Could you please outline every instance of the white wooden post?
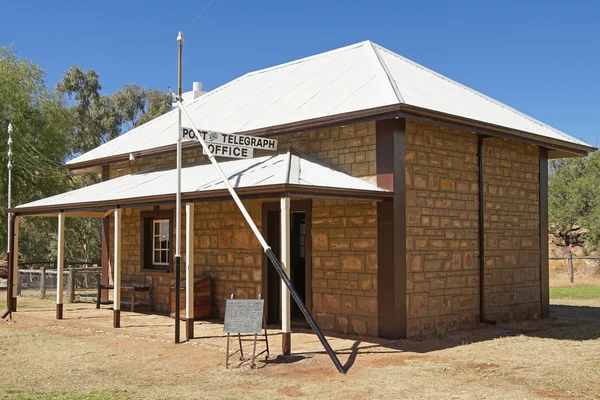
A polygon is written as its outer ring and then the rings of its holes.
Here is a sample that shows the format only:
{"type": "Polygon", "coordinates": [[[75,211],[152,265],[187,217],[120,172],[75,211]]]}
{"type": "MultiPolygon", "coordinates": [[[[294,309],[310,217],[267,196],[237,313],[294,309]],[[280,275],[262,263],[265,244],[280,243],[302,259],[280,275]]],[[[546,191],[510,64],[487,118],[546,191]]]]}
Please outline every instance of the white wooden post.
{"type": "Polygon", "coordinates": [[[121,214],[122,210],[117,207],[114,211],[114,260],[113,265],[114,275],[113,284],[114,288],[113,311],[113,328],[120,328],[121,293],[121,267],[122,269],[121,260],[121,214]]]}
{"type": "Polygon", "coordinates": [[[61,211],[58,215],[58,241],[57,256],[56,291],[56,319],[63,319],[63,291],[64,279],[63,275],[64,267],[64,234],[65,216],[61,211]]]}
{"type": "MultiPolygon", "coordinates": [[[[281,258],[282,266],[287,276],[290,277],[290,265],[291,261],[290,256],[290,198],[286,197],[280,199],[281,209],[281,258]]],[[[290,292],[282,279],[281,284],[282,340],[282,353],[286,355],[291,353],[291,305],[290,292]]]]}
{"type": "Polygon", "coordinates": [[[194,207],[194,203],[188,202],[186,205],[186,336],[187,340],[193,339],[194,335],[194,284],[194,207]]]}
{"type": "Polygon", "coordinates": [[[13,255],[12,259],[13,263],[12,267],[13,269],[13,288],[12,292],[13,298],[13,311],[17,311],[17,296],[20,294],[18,290],[19,288],[19,281],[20,279],[18,266],[19,244],[19,216],[12,216],[15,220],[14,231],[14,242],[12,252],[13,250],[13,255]]]}

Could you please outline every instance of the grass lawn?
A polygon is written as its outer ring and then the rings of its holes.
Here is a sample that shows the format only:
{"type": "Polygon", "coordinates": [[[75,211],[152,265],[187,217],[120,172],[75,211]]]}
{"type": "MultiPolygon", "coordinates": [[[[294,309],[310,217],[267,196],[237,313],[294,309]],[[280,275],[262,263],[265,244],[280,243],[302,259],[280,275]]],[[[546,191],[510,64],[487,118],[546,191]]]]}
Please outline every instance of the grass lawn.
{"type": "Polygon", "coordinates": [[[559,298],[582,299],[600,299],[600,286],[582,285],[572,285],[568,286],[564,286],[550,287],[550,298],[559,298]]]}

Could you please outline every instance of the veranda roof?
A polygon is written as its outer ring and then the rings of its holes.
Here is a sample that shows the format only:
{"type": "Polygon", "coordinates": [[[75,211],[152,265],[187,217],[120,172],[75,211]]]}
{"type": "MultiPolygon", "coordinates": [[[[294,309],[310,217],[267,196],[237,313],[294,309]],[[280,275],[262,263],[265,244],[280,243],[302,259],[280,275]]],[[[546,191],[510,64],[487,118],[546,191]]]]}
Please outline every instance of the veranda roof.
{"type": "MultiPolygon", "coordinates": [[[[288,153],[249,159],[221,162],[220,165],[238,195],[269,196],[284,194],[295,196],[322,196],[377,200],[392,196],[392,192],[387,191],[365,181],[335,170],[300,155],[288,153]]],[[[11,210],[20,215],[76,210],[105,210],[118,206],[137,204],[151,204],[174,201],[176,189],[176,169],[171,170],[140,172],[113,179],[79,189],[18,206],[11,210]]],[[[216,170],[211,164],[182,168],[182,200],[201,199],[229,198],[229,195],[216,170]]]]}
{"type": "MultiPolygon", "coordinates": [[[[592,146],[547,125],[512,108],[369,41],[349,46],[258,71],[248,73],[187,103],[188,110],[196,125],[204,129],[230,133],[266,134],[305,127],[311,121],[318,123],[342,123],[355,118],[371,118],[378,115],[403,112],[433,112],[437,115],[455,117],[494,128],[508,129],[512,134],[556,146],[580,152],[594,151],[592,146]]],[[[66,166],[75,169],[98,164],[99,160],[110,161],[127,157],[131,152],[135,156],[174,148],[176,140],[177,112],[173,110],[69,161],[66,166]]]]}

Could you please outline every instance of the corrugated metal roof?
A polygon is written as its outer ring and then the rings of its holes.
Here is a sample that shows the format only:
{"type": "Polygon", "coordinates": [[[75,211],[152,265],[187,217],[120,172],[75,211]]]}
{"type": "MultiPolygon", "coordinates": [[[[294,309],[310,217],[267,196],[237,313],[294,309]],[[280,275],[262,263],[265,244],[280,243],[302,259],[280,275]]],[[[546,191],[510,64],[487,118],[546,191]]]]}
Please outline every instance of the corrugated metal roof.
{"type": "MultiPolygon", "coordinates": [[[[367,41],[244,75],[186,104],[189,112],[199,128],[230,133],[238,133],[386,106],[405,104],[531,133],[542,138],[558,140],[566,144],[591,146],[488,97],[371,42],[367,41]]],[[[68,162],[69,165],[173,145],[176,141],[177,112],[173,110],[164,115],[136,128],[105,144],[68,162]]]]}
{"type": "Polygon", "coordinates": [[[427,109],[476,120],[527,132],[550,138],[588,146],[585,142],[570,136],[485,95],[480,93],[380,46],[374,45],[399,88],[405,103],[427,109]]]}
{"type": "MultiPolygon", "coordinates": [[[[283,184],[289,184],[310,187],[320,187],[360,191],[386,192],[385,190],[360,179],[335,170],[298,155],[288,153],[249,159],[244,159],[219,163],[234,188],[244,188],[283,184]]],[[[174,195],[176,191],[176,169],[156,171],[132,174],[18,206],[14,210],[26,209],[30,211],[36,208],[44,208],[53,207],[58,209],[64,206],[76,204],[83,207],[108,201],[120,201],[168,195],[174,195]]],[[[226,189],[215,168],[211,164],[182,168],[182,193],[207,192],[226,189]]]]}

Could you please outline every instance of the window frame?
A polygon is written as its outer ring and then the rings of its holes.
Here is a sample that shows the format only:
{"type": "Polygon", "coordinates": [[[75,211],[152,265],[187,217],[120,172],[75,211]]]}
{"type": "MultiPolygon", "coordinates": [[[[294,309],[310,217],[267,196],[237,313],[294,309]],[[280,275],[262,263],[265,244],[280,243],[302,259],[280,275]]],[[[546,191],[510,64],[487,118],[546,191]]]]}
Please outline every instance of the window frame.
{"type": "Polygon", "coordinates": [[[173,264],[173,236],[174,232],[173,221],[173,216],[174,210],[160,210],[156,209],[152,211],[145,211],[140,213],[140,270],[146,272],[172,272],[173,264]],[[169,226],[168,234],[169,240],[167,251],[167,263],[154,263],[154,232],[155,222],[159,221],[168,222],[169,226]]]}
{"type": "Polygon", "coordinates": [[[152,219],[152,240],[151,238],[152,245],[152,266],[169,266],[170,246],[170,235],[171,227],[169,219],[152,219]],[[160,229],[160,224],[165,223],[165,221],[168,225],[167,228],[168,244],[166,248],[161,247],[157,248],[155,246],[156,242],[156,238],[160,238],[162,236],[160,233],[156,234],[156,227],[158,223],[160,229]],[[166,262],[161,262],[156,260],[156,251],[159,251],[159,254],[163,252],[167,252],[166,262]]]}

